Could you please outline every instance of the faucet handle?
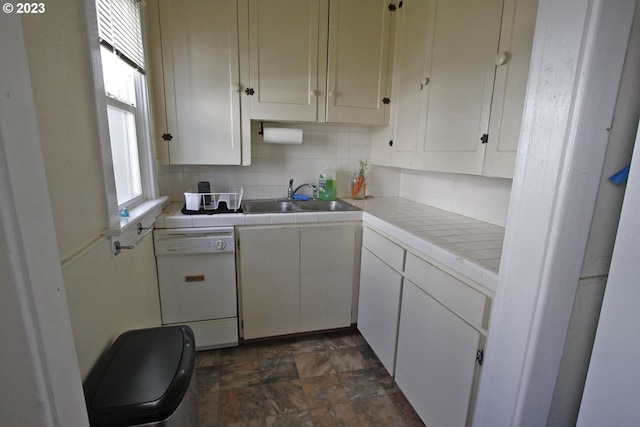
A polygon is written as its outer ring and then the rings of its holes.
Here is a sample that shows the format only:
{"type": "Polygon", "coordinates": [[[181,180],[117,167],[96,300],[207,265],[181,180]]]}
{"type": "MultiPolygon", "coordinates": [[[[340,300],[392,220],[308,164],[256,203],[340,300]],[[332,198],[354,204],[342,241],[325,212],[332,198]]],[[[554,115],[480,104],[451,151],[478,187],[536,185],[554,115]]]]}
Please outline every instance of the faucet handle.
{"type": "Polygon", "coordinates": [[[294,179],[292,177],[289,181],[289,186],[293,186],[294,179]]]}

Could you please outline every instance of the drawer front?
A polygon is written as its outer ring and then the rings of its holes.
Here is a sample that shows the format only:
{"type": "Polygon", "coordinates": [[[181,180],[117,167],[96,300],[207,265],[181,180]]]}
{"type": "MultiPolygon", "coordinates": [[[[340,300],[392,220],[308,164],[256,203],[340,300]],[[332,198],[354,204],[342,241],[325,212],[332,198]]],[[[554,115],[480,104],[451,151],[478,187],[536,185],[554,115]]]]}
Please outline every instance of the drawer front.
{"type": "Polygon", "coordinates": [[[452,276],[435,267],[429,263],[411,253],[408,252],[405,267],[405,277],[442,304],[469,322],[474,326],[481,329],[486,329],[488,318],[486,314],[489,298],[485,295],[452,276]]]}
{"type": "Polygon", "coordinates": [[[398,272],[403,272],[404,256],[405,249],[367,227],[363,227],[363,246],[369,250],[398,272]]]}

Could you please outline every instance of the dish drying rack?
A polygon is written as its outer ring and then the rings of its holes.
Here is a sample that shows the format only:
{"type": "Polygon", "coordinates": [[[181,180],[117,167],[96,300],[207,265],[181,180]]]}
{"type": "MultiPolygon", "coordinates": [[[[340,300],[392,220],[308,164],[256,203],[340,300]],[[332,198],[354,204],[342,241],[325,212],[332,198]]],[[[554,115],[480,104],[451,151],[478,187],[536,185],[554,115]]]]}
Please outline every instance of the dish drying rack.
{"type": "Polygon", "coordinates": [[[184,192],[186,209],[195,211],[200,210],[218,210],[220,202],[225,202],[228,210],[236,211],[240,208],[243,195],[243,186],[211,186],[211,192],[205,193],[184,192]],[[192,208],[197,207],[196,210],[192,208]]]}

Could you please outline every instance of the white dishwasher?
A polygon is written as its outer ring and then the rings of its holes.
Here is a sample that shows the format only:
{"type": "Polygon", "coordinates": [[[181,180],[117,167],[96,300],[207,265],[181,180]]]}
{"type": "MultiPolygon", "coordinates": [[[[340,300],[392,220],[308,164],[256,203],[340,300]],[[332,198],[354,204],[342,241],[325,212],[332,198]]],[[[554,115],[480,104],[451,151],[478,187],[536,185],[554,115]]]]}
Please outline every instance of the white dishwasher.
{"type": "Polygon", "coordinates": [[[238,319],[234,227],[210,227],[200,228],[155,229],[154,239],[163,325],[187,324],[191,327],[195,336],[196,348],[200,350],[238,345],[238,319]]]}

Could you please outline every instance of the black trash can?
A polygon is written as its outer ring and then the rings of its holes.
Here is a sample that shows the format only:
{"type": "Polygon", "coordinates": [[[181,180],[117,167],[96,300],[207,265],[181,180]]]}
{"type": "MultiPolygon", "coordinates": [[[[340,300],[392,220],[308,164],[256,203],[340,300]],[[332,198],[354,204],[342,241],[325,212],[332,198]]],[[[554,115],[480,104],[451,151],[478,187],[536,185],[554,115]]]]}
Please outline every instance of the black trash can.
{"type": "Polygon", "coordinates": [[[135,426],[198,427],[197,402],[195,387],[195,340],[192,330],[187,326],[166,327],[136,330],[123,333],[99,360],[88,376],[84,384],[85,398],[91,427],[106,427],[135,426]]]}

